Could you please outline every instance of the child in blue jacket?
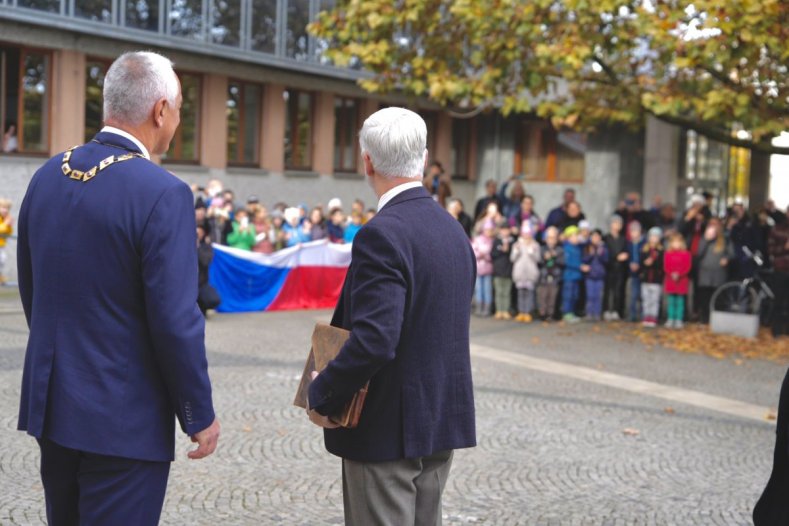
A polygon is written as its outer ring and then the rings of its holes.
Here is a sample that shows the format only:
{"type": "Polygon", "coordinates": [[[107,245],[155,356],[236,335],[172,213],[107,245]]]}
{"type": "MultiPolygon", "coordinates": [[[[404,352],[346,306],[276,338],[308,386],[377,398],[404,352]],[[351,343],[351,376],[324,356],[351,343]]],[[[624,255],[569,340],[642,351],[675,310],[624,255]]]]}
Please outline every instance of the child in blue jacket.
{"type": "Polygon", "coordinates": [[[632,322],[638,322],[641,316],[641,261],[643,249],[645,241],[643,235],[641,224],[637,221],[632,221],[628,226],[628,240],[626,244],[626,249],[628,254],[629,270],[629,283],[630,287],[629,302],[629,320],[632,322]]]}
{"type": "Polygon", "coordinates": [[[584,249],[583,262],[581,269],[585,274],[586,298],[586,316],[589,321],[600,321],[602,317],[603,292],[605,284],[607,263],[608,263],[608,252],[600,230],[596,229],[591,233],[589,241],[584,249]]]}
{"type": "Polygon", "coordinates": [[[578,300],[580,283],[583,278],[581,267],[583,262],[582,247],[579,236],[579,229],[575,226],[570,226],[565,229],[563,236],[565,240],[563,245],[565,264],[563,274],[562,297],[562,307],[563,319],[568,322],[574,322],[579,321],[574,312],[578,300]]]}

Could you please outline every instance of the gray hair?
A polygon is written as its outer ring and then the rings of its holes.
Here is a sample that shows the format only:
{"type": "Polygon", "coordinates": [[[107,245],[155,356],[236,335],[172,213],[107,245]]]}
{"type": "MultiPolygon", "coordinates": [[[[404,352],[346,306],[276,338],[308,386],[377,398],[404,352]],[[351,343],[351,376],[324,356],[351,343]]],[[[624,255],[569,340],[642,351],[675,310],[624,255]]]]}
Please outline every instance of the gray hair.
{"type": "Polygon", "coordinates": [[[369,155],[376,172],[387,178],[400,177],[418,179],[422,178],[427,154],[426,144],[427,138],[427,129],[424,120],[417,114],[407,109],[396,107],[390,107],[379,110],[366,119],[360,132],[359,137],[361,152],[369,155]]]}
{"type": "Polygon", "coordinates": [[[143,51],[125,53],[115,60],[105,75],[103,90],[104,121],[111,120],[130,125],[137,126],[146,121],[157,101],[164,98],[172,106],[176,106],[179,89],[177,77],[173,69],[173,63],[165,57],[156,53],[143,51]]]}

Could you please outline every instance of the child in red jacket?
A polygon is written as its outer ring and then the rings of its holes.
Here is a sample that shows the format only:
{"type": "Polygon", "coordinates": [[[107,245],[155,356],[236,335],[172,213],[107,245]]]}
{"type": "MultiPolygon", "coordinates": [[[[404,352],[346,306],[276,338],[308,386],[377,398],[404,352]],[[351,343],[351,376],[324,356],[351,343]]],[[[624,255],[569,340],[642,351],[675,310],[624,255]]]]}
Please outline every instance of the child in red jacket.
{"type": "Polygon", "coordinates": [[[664,289],[668,299],[668,320],[665,327],[672,328],[683,328],[685,297],[688,293],[689,279],[692,263],[691,253],[687,250],[684,238],[681,234],[675,233],[669,239],[668,248],[664,256],[664,270],[665,274],[664,289]]]}

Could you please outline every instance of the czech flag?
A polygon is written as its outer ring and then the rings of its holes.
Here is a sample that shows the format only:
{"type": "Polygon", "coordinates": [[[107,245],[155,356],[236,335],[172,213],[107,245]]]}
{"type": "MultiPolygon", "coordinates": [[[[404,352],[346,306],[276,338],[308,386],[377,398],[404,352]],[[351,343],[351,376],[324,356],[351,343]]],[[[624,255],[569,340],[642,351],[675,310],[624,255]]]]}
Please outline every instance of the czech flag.
{"type": "Polygon", "coordinates": [[[209,281],[222,298],[217,311],[222,312],[243,312],[330,308],[335,306],[341,292],[347,270],[351,260],[351,245],[329,243],[327,239],[307,243],[285,249],[266,255],[214,244],[214,257],[209,272],[209,281]]]}

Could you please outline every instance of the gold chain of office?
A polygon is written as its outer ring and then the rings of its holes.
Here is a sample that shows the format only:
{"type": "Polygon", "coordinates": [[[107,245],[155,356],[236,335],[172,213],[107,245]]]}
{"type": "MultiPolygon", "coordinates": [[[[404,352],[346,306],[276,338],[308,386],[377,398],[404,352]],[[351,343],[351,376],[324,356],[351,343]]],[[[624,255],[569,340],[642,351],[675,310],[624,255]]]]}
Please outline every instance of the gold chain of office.
{"type": "Polygon", "coordinates": [[[65,152],[63,157],[62,166],[63,174],[72,179],[84,182],[87,182],[94,178],[97,174],[114,164],[130,160],[134,158],[145,158],[142,154],[134,152],[110,156],[101,161],[98,165],[93,167],[86,171],[82,171],[71,168],[69,162],[73,152],[80,146],[74,146],[65,152]]]}

